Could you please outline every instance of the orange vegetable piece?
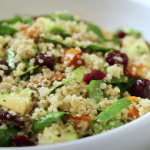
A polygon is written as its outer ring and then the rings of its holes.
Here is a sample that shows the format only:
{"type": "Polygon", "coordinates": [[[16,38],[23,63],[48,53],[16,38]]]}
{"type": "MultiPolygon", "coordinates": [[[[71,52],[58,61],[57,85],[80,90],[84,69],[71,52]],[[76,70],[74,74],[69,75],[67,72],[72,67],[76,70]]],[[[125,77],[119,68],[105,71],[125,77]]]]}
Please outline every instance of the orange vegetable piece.
{"type": "Polygon", "coordinates": [[[84,64],[84,61],[82,57],[83,54],[82,51],[77,49],[72,48],[67,50],[66,50],[64,55],[65,56],[61,58],[61,63],[63,63],[65,61],[69,62],[67,64],[68,68],[69,67],[72,65],[76,66],[74,67],[76,68],[84,64]]]}
{"type": "Polygon", "coordinates": [[[134,96],[130,96],[128,97],[124,97],[128,100],[134,102],[138,102],[138,98],[134,96]]]}
{"type": "Polygon", "coordinates": [[[132,64],[130,65],[128,65],[125,71],[128,76],[131,77],[138,77],[136,76],[142,75],[142,71],[145,67],[146,70],[147,68],[145,65],[141,64],[138,66],[136,66],[132,64]],[[135,66],[136,70],[134,72],[133,69],[135,66]]]}
{"type": "Polygon", "coordinates": [[[135,106],[132,106],[134,107],[130,110],[129,111],[128,116],[132,118],[135,116],[137,118],[139,118],[139,112],[135,106]]]}
{"type": "Polygon", "coordinates": [[[88,126],[91,126],[92,118],[89,116],[84,116],[84,115],[80,117],[75,117],[71,115],[65,115],[64,117],[68,120],[72,119],[74,122],[74,126],[75,130],[81,129],[81,127],[78,127],[78,126],[81,121],[85,121],[88,122],[88,126]]]}
{"type": "Polygon", "coordinates": [[[60,74],[54,74],[51,79],[50,81],[53,83],[55,81],[62,81],[63,77],[62,73],[58,73],[60,74]]]}
{"type": "Polygon", "coordinates": [[[30,26],[25,26],[20,29],[22,31],[26,31],[29,27],[30,26]]]}

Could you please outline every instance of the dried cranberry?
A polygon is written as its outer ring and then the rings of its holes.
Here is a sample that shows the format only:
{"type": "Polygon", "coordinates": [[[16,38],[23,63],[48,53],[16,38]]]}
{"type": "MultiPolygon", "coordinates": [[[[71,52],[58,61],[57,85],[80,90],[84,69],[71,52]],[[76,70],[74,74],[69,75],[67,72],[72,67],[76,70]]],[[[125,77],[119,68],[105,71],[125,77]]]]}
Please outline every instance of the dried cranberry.
{"type": "Polygon", "coordinates": [[[121,31],[118,31],[116,36],[119,38],[123,38],[127,35],[124,31],[120,30],[121,31]]]}
{"type": "Polygon", "coordinates": [[[106,77],[106,74],[99,70],[95,69],[94,69],[90,72],[92,73],[89,73],[85,75],[84,74],[83,81],[86,82],[88,84],[89,84],[91,80],[101,80],[106,77]]]}
{"type": "Polygon", "coordinates": [[[91,73],[93,80],[101,80],[106,77],[106,74],[99,70],[95,69],[94,68],[91,72],[91,73]]]}
{"type": "Polygon", "coordinates": [[[85,81],[88,85],[92,79],[93,79],[91,73],[87,73],[89,74],[84,75],[83,79],[84,83],[85,81]]]}
{"type": "Polygon", "coordinates": [[[17,120],[16,116],[12,116],[11,114],[3,112],[1,112],[0,115],[0,120],[4,122],[9,121],[13,122],[18,125],[21,126],[25,125],[24,124],[23,122],[17,120]]]}
{"type": "Polygon", "coordinates": [[[150,91],[149,87],[150,85],[150,81],[146,79],[140,79],[136,80],[136,81],[132,86],[130,89],[130,91],[129,91],[132,96],[141,97],[142,98],[146,98],[150,99],[150,91]]]}
{"type": "Polygon", "coordinates": [[[51,69],[52,69],[55,63],[55,58],[51,51],[49,50],[48,50],[44,53],[40,53],[40,54],[36,56],[35,61],[35,65],[46,66],[51,69]]]}
{"type": "Polygon", "coordinates": [[[34,146],[34,142],[33,144],[26,136],[24,136],[18,135],[20,136],[15,136],[11,139],[13,139],[13,142],[16,147],[29,146],[34,146]]]}
{"type": "Polygon", "coordinates": [[[4,74],[9,75],[10,73],[10,68],[7,62],[0,60],[0,70],[3,70],[4,72],[4,74]],[[6,68],[5,69],[5,67],[6,67],[6,68]]]}
{"type": "Polygon", "coordinates": [[[115,51],[108,53],[108,55],[106,57],[106,63],[107,61],[110,65],[119,64],[124,65],[122,66],[126,67],[128,63],[128,56],[124,53],[119,52],[121,51],[115,51]]]}

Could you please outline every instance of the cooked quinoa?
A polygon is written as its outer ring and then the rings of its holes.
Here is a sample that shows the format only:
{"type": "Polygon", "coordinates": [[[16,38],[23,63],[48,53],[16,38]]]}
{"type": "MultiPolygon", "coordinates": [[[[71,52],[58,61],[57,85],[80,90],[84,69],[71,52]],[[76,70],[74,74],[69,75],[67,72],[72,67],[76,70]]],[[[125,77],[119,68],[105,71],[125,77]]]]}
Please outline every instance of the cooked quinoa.
{"type": "Polygon", "coordinates": [[[82,20],[77,16],[73,16],[65,12],[56,12],[50,15],[45,15],[36,17],[28,16],[15,16],[14,18],[0,21],[0,147],[17,146],[27,146],[53,144],[74,140],[101,133],[123,125],[136,119],[144,115],[150,111],[150,91],[149,87],[150,73],[150,46],[142,37],[141,32],[128,28],[121,28],[114,31],[108,31],[101,29],[93,23],[82,20]]]}

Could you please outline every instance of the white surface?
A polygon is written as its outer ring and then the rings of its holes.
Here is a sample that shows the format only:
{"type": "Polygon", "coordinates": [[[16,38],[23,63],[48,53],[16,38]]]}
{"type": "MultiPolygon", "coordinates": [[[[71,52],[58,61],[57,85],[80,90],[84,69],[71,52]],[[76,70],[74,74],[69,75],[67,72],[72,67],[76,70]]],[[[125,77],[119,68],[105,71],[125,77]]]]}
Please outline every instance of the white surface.
{"type": "MultiPolygon", "coordinates": [[[[14,13],[25,14],[31,14],[35,15],[44,14],[50,13],[56,10],[62,10],[67,9],[72,13],[76,13],[81,15],[84,20],[90,20],[98,24],[104,28],[114,29],[118,27],[127,26],[140,30],[144,33],[145,38],[150,41],[150,16],[149,18],[150,10],[150,5],[144,0],[144,4],[141,0],[133,0],[133,2],[128,0],[42,0],[0,0],[0,18],[6,18],[11,17],[14,13]]],[[[101,134],[86,138],[71,142],[60,144],[53,145],[49,146],[26,148],[21,148],[21,150],[41,150],[39,149],[46,150],[150,150],[150,113],[134,121],[116,129],[101,134]]],[[[4,148],[4,149],[10,150],[11,148],[4,148]]],[[[18,150],[20,148],[13,148],[18,150]]]]}

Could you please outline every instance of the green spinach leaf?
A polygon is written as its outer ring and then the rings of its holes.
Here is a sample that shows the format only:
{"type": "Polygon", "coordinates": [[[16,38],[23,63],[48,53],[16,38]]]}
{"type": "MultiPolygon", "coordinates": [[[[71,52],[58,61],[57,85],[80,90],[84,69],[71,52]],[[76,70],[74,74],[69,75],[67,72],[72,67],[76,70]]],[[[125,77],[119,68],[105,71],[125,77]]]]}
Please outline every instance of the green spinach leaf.
{"type": "Polygon", "coordinates": [[[17,135],[18,131],[16,129],[12,128],[8,128],[7,130],[0,129],[0,147],[5,147],[12,146],[13,142],[12,137],[17,135]]]}
{"type": "Polygon", "coordinates": [[[58,87],[63,85],[73,80],[74,79],[64,79],[66,80],[62,80],[62,81],[57,83],[57,84],[52,86],[50,89],[50,94],[58,87]]]}

